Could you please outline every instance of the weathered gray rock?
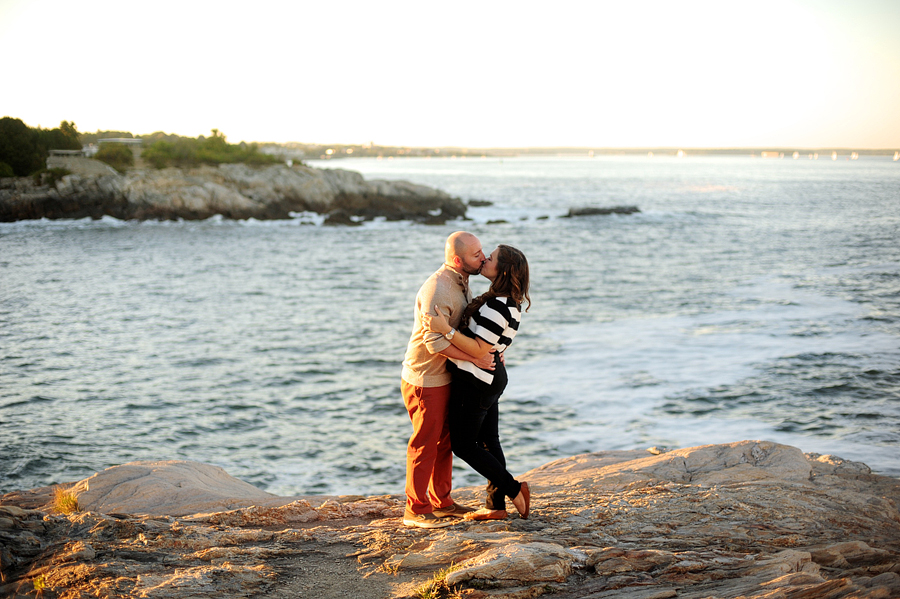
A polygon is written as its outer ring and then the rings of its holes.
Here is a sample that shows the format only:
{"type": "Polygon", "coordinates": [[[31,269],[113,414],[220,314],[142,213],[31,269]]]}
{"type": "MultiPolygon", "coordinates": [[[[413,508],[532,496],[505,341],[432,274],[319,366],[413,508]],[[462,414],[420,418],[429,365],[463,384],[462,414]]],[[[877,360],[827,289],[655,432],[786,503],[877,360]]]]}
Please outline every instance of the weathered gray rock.
{"type": "Polygon", "coordinates": [[[438,190],[402,181],[365,180],[359,173],[338,169],[316,169],[299,165],[291,167],[284,165],[256,167],[240,164],[224,164],[217,167],[207,166],[185,170],[176,168],[132,170],[123,175],[114,172],[94,175],[70,174],[51,185],[38,185],[30,178],[0,179],[0,221],[46,218],[97,218],[106,215],[122,219],[203,219],[215,215],[239,219],[253,218],[262,219],[289,218],[291,213],[308,211],[326,214],[337,211],[356,218],[343,224],[379,217],[395,220],[412,220],[427,223],[439,223],[465,216],[465,206],[462,201],[438,190]]]}
{"type": "MultiPolygon", "coordinates": [[[[63,516],[1,504],[0,555],[4,577],[0,595],[30,592],[38,576],[47,590],[64,596],[171,597],[295,597],[314,587],[317,596],[410,597],[440,569],[450,568],[443,581],[469,599],[495,597],[522,599],[551,592],[556,599],[599,598],[627,599],[732,597],[767,598],[900,597],[900,481],[872,474],[865,465],[759,440],[665,451],[621,451],[587,454],[559,460],[518,476],[532,485],[531,518],[462,523],[433,531],[402,527],[403,496],[277,498],[237,481],[217,468],[186,462],[138,463],[110,469],[73,486],[83,507],[96,510],[63,516]],[[127,516],[131,507],[157,516],[127,516]],[[204,513],[191,513],[200,505],[214,508],[204,513]]],[[[0,497],[0,504],[16,501],[34,507],[46,489],[0,497]]],[[[483,490],[470,488],[454,491],[456,500],[475,505],[483,490]]]]}

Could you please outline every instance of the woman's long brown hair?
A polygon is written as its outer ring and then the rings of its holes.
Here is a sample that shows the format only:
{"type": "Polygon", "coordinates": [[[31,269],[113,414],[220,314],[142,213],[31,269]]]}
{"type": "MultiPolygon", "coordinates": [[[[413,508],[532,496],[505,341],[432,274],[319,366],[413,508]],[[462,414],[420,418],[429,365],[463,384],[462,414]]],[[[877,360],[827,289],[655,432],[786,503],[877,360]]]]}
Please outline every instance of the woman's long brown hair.
{"type": "Polygon", "coordinates": [[[528,304],[525,309],[526,313],[531,305],[529,293],[529,269],[527,260],[521,251],[508,245],[498,245],[498,272],[488,291],[474,299],[465,310],[462,317],[462,323],[468,323],[471,316],[489,299],[497,297],[509,297],[520,307],[526,300],[528,304]]]}

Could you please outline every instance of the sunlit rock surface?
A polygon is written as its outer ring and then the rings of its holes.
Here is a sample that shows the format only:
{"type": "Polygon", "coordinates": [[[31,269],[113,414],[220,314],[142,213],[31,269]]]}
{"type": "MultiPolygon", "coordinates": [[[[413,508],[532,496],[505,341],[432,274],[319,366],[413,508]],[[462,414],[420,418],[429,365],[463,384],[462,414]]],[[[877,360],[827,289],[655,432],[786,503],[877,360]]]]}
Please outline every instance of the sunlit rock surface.
{"type": "MultiPolygon", "coordinates": [[[[0,533],[3,574],[0,596],[33,596],[38,583],[46,596],[201,597],[411,597],[439,571],[460,596],[522,598],[551,593],[554,598],[746,597],[751,598],[900,597],[900,481],[872,474],[865,465],[769,442],[745,441],[660,452],[621,451],[587,454],[555,461],[518,477],[532,487],[532,517],[483,522],[461,522],[449,528],[426,530],[402,527],[403,496],[277,498],[230,477],[218,468],[189,462],[143,462],[110,469],[69,487],[85,511],[66,516],[49,512],[49,488],[12,493],[0,498],[0,533]]],[[[481,501],[482,489],[455,490],[456,500],[475,506],[481,501]]]]}
{"type": "Polygon", "coordinates": [[[265,492],[249,484],[232,477],[219,467],[188,461],[140,461],[110,468],[77,483],[71,490],[77,497],[81,509],[92,512],[138,514],[152,516],[182,516],[203,511],[222,511],[262,504],[284,503],[284,499],[265,492]]]}
{"type": "Polygon", "coordinates": [[[216,215],[236,219],[285,219],[296,213],[311,212],[329,216],[325,222],[351,224],[381,216],[389,220],[410,220],[433,224],[465,216],[465,204],[439,190],[403,181],[365,180],[361,174],[341,169],[319,169],[298,165],[290,167],[283,165],[256,167],[240,164],[222,164],[217,167],[146,169],[129,170],[125,175],[114,173],[88,175],[71,173],[53,183],[45,177],[42,184],[36,184],[31,177],[0,179],[0,222],[45,218],[54,219],[110,216],[121,219],[204,219],[216,215]]]}

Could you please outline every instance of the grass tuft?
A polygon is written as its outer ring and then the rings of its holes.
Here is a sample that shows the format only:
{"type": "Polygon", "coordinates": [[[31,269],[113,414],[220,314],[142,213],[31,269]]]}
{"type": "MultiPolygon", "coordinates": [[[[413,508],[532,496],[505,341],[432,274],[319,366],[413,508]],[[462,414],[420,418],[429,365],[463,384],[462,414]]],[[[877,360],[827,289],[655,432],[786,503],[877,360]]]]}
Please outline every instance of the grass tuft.
{"type": "Polygon", "coordinates": [[[80,509],[77,498],[71,490],[66,490],[59,486],[54,488],[53,497],[53,502],[52,506],[54,510],[59,513],[68,514],[74,513],[80,511],[80,509]]]}
{"type": "Polygon", "coordinates": [[[43,594],[46,587],[46,581],[44,575],[41,575],[33,579],[33,585],[36,597],[43,597],[43,594]]]}
{"type": "Polygon", "coordinates": [[[414,592],[417,599],[452,599],[459,596],[458,593],[454,593],[446,581],[447,576],[454,571],[461,569],[462,565],[450,563],[451,565],[434,573],[431,581],[425,583],[414,592]]]}

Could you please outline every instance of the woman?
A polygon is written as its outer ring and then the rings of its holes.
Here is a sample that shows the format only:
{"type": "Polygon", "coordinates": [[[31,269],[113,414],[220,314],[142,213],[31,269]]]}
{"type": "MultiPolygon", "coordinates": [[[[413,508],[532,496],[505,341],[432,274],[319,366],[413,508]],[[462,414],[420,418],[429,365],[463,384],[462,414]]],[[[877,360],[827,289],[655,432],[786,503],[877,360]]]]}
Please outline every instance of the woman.
{"type": "Polygon", "coordinates": [[[466,361],[451,360],[448,365],[453,375],[450,403],[450,424],[452,452],[489,480],[485,508],[466,514],[467,519],[502,519],[507,517],[505,498],[509,497],[522,518],[527,518],[530,510],[530,490],[527,482],[518,482],[506,469],[506,461],[499,441],[498,422],[499,418],[498,401],[508,381],[503,360],[499,356],[510,344],[518,329],[522,304],[527,301],[530,308],[528,263],[521,251],[506,245],[499,245],[484,263],[481,274],[493,282],[488,291],[474,300],[467,308],[462,317],[463,328],[458,332],[450,327],[446,316],[435,306],[436,315],[423,314],[424,328],[443,334],[456,347],[475,357],[481,357],[493,351],[495,370],[483,370],[466,361]]]}

